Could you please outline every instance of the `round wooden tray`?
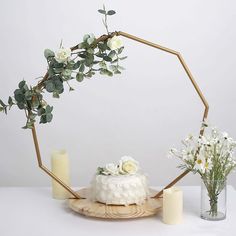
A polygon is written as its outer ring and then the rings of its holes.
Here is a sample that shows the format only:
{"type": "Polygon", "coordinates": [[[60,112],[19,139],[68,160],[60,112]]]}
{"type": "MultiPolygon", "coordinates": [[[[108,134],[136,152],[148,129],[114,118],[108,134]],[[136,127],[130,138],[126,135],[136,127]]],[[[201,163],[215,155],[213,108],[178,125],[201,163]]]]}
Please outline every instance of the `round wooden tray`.
{"type": "MultiPolygon", "coordinates": [[[[148,199],[144,204],[140,205],[135,204],[127,206],[109,205],[97,202],[92,202],[89,198],[89,188],[84,188],[78,191],[79,195],[86,199],[69,199],[68,202],[70,208],[76,212],[86,216],[98,218],[111,219],[128,219],[144,217],[155,215],[162,207],[162,199],[152,198],[148,199]]],[[[157,192],[157,191],[150,189],[151,196],[154,196],[157,192]]]]}

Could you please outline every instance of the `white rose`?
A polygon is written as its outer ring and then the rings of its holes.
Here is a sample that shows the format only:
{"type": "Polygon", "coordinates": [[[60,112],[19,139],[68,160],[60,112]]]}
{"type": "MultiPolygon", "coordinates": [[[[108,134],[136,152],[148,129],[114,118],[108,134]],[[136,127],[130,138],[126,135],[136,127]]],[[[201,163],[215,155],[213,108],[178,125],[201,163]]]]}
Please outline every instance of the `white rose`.
{"type": "Polygon", "coordinates": [[[139,167],[139,163],[131,157],[129,156],[124,156],[124,158],[123,156],[119,162],[119,172],[122,174],[134,174],[138,171],[139,167]]]}
{"type": "Polygon", "coordinates": [[[121,39],[117,36],[113,36],[113,37],[108,39],[107,44],[107,45],[111,50],[115,50],[120,48],[123,47],[123,43],[121,39]]]}
{"type": "Polygon", "coordinates": [[[71,55],[71,49],[69,48],[60,48],[55,54],[55,58],[57,62],[62,63],[67,62],[71,55]]]}
{"type": "Polygon", "coordinates": [[[116,165],[113,163],[108,163],[110,164],[106,164],[105,168],[105,172],[112,175],[117,175],[119,171],[117,165],[116,165]]]}

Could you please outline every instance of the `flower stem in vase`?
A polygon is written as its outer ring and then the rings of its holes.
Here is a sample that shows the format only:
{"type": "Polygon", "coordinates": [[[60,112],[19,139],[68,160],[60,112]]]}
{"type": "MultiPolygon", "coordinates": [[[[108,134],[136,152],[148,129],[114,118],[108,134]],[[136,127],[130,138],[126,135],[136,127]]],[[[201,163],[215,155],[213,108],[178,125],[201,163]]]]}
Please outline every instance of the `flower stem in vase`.
{"type": "Polygon", "coordinates": [[[209,180],[203,179],[202,183],[201,198],[201,218],[208,220],[220,220],[225,219],[226,213],[226,180],[209,180]]]}

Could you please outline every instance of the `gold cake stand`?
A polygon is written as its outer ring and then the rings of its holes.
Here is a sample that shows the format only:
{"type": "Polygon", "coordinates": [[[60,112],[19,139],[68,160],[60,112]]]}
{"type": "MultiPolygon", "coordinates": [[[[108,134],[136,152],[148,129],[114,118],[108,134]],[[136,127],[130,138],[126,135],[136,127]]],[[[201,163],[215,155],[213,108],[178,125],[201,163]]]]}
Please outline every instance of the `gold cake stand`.
{"type": "Polygon", "coordinates": [[[77,192],[82,199],[68,199],[68,204],[70,208],[74,211],[86,216],[97,218],[112,219],[131,219],[145,217],[152,216],[158,213],[162,208],[162,198],[153,198],[158,192],[150,188],[150,197],[144,204],[140,205],[133,204],[128,206],[118,205],[108,205],[98,202],[94,202],[90,200],[89,192],[89,188],[83,188],[77,192]]]}

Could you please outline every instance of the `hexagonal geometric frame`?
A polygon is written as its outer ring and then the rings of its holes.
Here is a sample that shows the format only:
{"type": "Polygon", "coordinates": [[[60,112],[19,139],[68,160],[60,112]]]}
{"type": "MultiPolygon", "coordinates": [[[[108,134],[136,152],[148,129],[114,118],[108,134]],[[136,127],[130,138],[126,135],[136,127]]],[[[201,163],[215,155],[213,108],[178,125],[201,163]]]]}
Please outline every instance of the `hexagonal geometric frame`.
{"type": "MultiPolygon", "coordinates": [[[[183,58],[179,52],[173,50],[159,45],[145,40],[129,34],[121,31],[117,31],[107,35],[103,35],[97,39],[97,42],[104,41],[114,36],[114,35],[121,36],[149,46],[166,52],[176,56],[183,67],[194,88],[201,100],[205,108],[204,111],[203,115],[203,119],[204,121],[207,117],[209,109],[209,105],[192,75],[183,58]]],[[[48,168],[43,165],[41,157],[40,150],[37,137],[36,130],[35,126],[33,125],[32,131],[33,139],[37,157],[38,165],[41,169],[57,182],[77,199],[82,199],[82,197],[70,187],[67,185],[59,178],[51,172],[48,168]]],[[[154,198],[157,198],[161,196],[163,192],[163,190],[172,186],[190,172],[186,170],[176,178],[172,181],[163,189],[154,196],[154,198]]],[[[43,79],[37,86],[37,87],[41,87],[44,81],[48,79],[48,73],[46,73],[43,79]]],[[[71,48],[72,51],[78,49],[78,45],[75,46],[71,48]]],[[[201,129],[199,134],[203,134],[204,130],[205,129],[201,129]]]]}

